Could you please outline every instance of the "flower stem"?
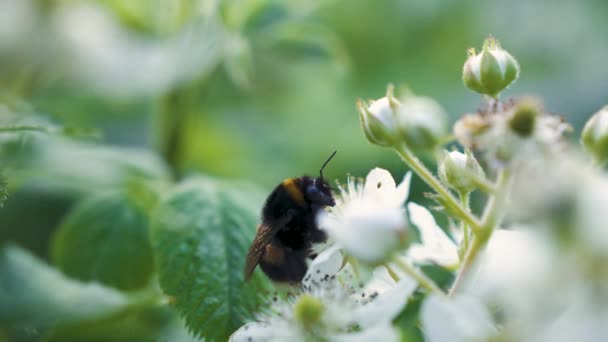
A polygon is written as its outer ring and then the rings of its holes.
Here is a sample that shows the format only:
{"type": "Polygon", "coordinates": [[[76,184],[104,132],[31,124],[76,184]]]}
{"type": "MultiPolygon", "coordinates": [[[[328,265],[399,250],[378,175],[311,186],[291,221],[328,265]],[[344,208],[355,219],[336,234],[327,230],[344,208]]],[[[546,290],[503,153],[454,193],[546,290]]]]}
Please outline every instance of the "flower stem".
{"type": "Polygon", "coordinates": [[[446,209],[451,210],[456,217],[462,220],[475,232],[481,230],[481,225],[476,217],[471,214],[469,210],[463,207],[450,191],[441,184],[441,183],[426,167],[405,145],[400,145],[402,146],[396,147],[396,151],[406,164],[434,190],[436,191],[441,198],[442,202],[446,207],[446,209]]]}
{"type": "Polygon", "coordinates": [[[484,179],[475,178],[474,180],[475,184],[479,190],[487,194],[492,194],[496,191],[495,186],[486,180],[484,179]]]}
{"type": "Polygon", "coordinates": [[[463,280],[476,260],[479,254],[486,245],[495,229],[499,225],[502,218],[501,212],[508,195],[508,186],[510,179],[510,171],[506,169],[502,169],[498,176],[496,194],[490,197],[484,211],[481,230],[474,232],[474,239],[466,254],[455,280],[449,292],[449,296],[453,296],[460,287],[463,280]]]}
{"type": "MultiPolygon", "coordinates": [[[[465,254],[469,247],[471,233],[470,229],[467,224],[463,221],[461,221],[461,225],[462,239],[461,245],[459,247],[459,257],[461,261],[464,259],[465,254]]],[[[459,193],[460,202],[463,207],[470,211],[470,193],[459,193]]]]}
{"type": "Polygon", "coordinates": [[[445,292],[435,284],[436,283],[422,272],[397,257],[393,260],[394,264],[398,266],[403,272],[410,276],[420,284],[425,289],[432,293],[441,295],[445,295],[445,292]]]}

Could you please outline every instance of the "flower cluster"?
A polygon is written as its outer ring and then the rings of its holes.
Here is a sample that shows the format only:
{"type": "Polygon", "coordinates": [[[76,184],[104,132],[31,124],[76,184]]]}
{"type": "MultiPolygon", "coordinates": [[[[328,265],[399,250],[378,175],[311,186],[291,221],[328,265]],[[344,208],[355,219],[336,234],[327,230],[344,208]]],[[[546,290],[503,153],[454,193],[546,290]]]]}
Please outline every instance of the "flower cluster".
{"type": "Polygon", "coordinates": [[[563,135],[571,129],[564,119],[545,111],[539,99],[527,96],[500,102],[497,96],[518,77],[520,65],[492,38],[485,43],[481,54],[471,53],[462,71],[465,86],[487,96],[482,110],[460,117],[453,126],[454,138],[462,147],[462,152],[452,146],[450,151],[441,149],[449,140],[445,111],[432,99],[410,94],[398,99],[389,85],[386,96],[374,101],[359,101],[358,107],[363,131],[369,142],[395,151],[411,169],[398,184],[387,170],[374,167],[363,181],[348,177],[346,184],[339,184],[335,207],[320,213],[316,223],[329,235],[330,243],[311,263],[303,282],[288,299],[275,301],[253,322],[242,327],[232,337],[233,341],[317,340],[322,341],[397,341],[415,332],[429,341],[567,341],[577,339],[599,341],[608,340],[608,225],[603,217],[608,211],[608,177],[602,167],[608,158],[608,106],[593,115],[582,132],[582,148],[570,144],[563,135]],[[430,190],[427,196],[441,212],[434,215],[427,207],[408,200],[412,174],[416,174],[430,190]],[[437,156],[437,176],[416,156],[417,151],[437,156]],[[484,198],[473,211],[469,206],[470,194],[476,190],[484,198]]]}

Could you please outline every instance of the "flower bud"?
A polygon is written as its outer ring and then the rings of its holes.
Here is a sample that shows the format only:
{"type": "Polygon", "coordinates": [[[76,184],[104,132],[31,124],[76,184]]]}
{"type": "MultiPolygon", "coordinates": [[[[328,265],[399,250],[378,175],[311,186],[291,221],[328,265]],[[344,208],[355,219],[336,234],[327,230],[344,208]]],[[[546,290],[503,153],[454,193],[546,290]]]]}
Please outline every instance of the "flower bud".
{"type": "Polygon", "coordinates": [[[581,136],[581,142],[585,149],[591,154],[600,162],[604,162],[608,160],[608,106],[606,106],[596,113],[588,120],[583,129],[581,136]]]}
{"type": "Polygon", "coordinates": [[[371,143],[385,147],[392,146],[398,141],[399,134],[396,119],[396,113],[399,103],[393,96],[394,87],[390,84],[387,89],[386,97],[373,101],[367,105],[363,100],[359,100],[357,104],[360,116],[360,122],[367,138],[371,143]]]}
{"type": "Polygon", "coordinates": [[[300,296],[294,307],[294,316],[296,320],[299,324],[306,329],[309,329],[321,321],[321,319],[325,310],[324,304],[317,298],[310,295],[305,294],[300,296]]]}
{"type": "Polygon", "coordinates": [[[444,150],[444,156],[439,165],[438,173],[440,178],[444,184],[460,193],[468,193],[477,188],[477,180],[485,177],[485,173],[477,161],[469,150],[465,150],[466,154],[456,151],[448,152],[444,150]]]}
{"type": "Polygon", "coordinates": [[[432,149],[447,135],[447,115],[441,106],[433,99],[426,97],[421,97],[408,94],[399,101],[393,95],[394,86],[389,85],[385,97],[367,104],[360,100],[358,104],[361,124],[367,138],[371,143],[386,147],[392,147],[404,143],[411,149],[432,149]]]}
{"type": "Polygon", "coordinates": [[[409,148],[414,149],[430,150],[439,144],[442,139],[447,135],[447,115],[443,108],[432,98],[416,96],[409,94],[402,99],[398,110],[397,121],[402,140],[409,148]]]}
{"type": "Polygon", "coordinates": [[[485,40],[481,53],[477,54],[473,48],[468,51],[469,56],[463,67],[463,82],[468,88],[477,92],[483,94],[496,98],[500,92],[512,83],[519,76],[519,66],[516,60],[506,51],[502,49],[497,41],[493,38],[489,38],[485,40]]]}

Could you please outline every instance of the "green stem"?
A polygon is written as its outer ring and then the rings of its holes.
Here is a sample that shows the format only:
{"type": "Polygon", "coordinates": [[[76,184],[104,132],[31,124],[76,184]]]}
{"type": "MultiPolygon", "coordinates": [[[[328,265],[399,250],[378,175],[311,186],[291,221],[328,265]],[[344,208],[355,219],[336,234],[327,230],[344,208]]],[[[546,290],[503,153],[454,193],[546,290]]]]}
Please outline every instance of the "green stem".
{"type": "Polygon", "coordinates": [[[431,293],[442,295],[446,295],[444,291],[436,285],[434,281],[428,277],[422,272],[403,261],[397,257],[392,262],[400,268],[403,272],[410,276],[419,283],[420,287],[421,286],[431,293]]]}
{"type": "Polygon", "coordinates": [[[28,131],[33,132],[39,132],[48,133],[49,131],[48,127],[29,125],[24,125],[20,126],[8,126],[0,127],[0,133],[7,133],[28,131]]]}
{"type": "MultiPolygon", "coordinates": [[[[460,224],[461,225],[462,239],[461,245],[459,248],[459,256],[461,261],[464,259],[465,253],[468,250],[470,242],[470,238],[471,232],[469,226],[462,220],[460,224]]],[[[463,207],[470,211],[470,193],[459,193],[460,202],[463,207]]]]}
{"type": "Polygon", "coordinates": [[[441,183],[426,167],[404,144],[396,148],[396,151],[406,164],[434,190],[442,198],[444,205],[450,209],[456,217],[462,220],[475,232],[479,231],[481,229],[481,225],[476,217],[473,216],[470,211],[463,207],[450,191],[441,184],[441,183]]]}
{"type": "Polygon", "coordinates": [[[185,86],[173,90],[169,93],[161,100],[157,125],[159,140],[159,150],[163,158],[171,168],[175,176],[179,179],[181,175],[180,163],[183,151],[183,135],[187,122],[188,112],[190,109],[189,89],[185,86]]]}
{"type": "Polygon", "coordinates": [[[478,189],[483,192],[487,194],[493,194],[496,190],[495,186],[491,183],[484,179],[474,178],[474,182],[478,189]]]}
{"type": "Polygon", "coordinates": [[[475,237],[470,247],[467,252],[454,282],[449,292],[449,296],[453,296],[461,285],[463,280],[468,273],[475,262],[479,254],[485,247],[496,227],[499,225],[502,218],[501,212],[504,207],[505,202],[508,196],[508,186],[510,179],[510,171],[506,169],[502,169],[498,176],[496,194],[490,197],[484,211],[481,229],[479,232],[475,232],[475,237]]]}

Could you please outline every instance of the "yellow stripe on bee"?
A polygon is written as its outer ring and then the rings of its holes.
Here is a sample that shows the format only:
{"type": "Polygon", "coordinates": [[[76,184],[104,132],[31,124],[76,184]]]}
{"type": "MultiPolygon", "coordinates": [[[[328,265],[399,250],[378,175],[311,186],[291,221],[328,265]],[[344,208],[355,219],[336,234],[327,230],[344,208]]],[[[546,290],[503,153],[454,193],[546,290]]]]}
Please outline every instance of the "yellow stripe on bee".
{"type": "Polygon", "coordinates": [[[294,179],[290,178],[283,181],[282,184],[289,194],[293,200],[297,203],[302,206],[306,206],[306,204],[303,193],[301,192],[294,179]]]}

